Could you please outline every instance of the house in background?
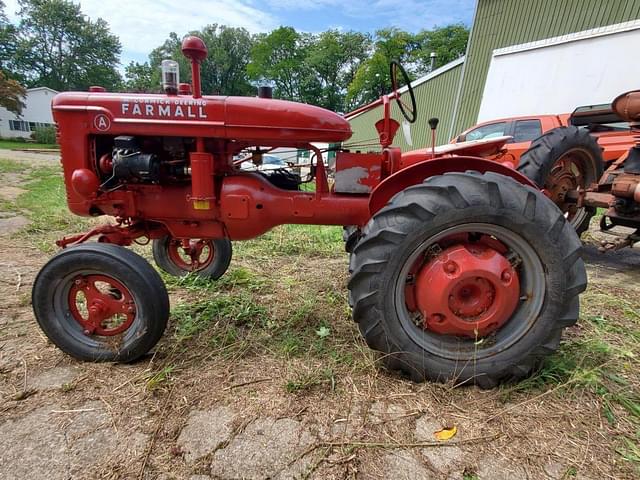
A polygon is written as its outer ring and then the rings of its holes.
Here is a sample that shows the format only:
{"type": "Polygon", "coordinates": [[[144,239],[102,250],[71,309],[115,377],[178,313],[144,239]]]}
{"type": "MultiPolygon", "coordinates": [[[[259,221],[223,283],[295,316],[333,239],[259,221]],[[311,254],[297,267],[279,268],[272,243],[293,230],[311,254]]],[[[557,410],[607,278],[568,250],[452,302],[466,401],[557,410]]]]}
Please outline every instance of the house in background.
{"type": "Polygon", "coordinates": [[[22,116],[18,116],[2,107],[0,107],[0,138],[15,138],[17,137],[30,138],[32,132],[38,127],[53,126],[54,123],[51,111],[51,102],[53,98],[58,92],[48,87],[37,87],[28,89],[24,99],[25,107],[22,112],[22,116]]]}

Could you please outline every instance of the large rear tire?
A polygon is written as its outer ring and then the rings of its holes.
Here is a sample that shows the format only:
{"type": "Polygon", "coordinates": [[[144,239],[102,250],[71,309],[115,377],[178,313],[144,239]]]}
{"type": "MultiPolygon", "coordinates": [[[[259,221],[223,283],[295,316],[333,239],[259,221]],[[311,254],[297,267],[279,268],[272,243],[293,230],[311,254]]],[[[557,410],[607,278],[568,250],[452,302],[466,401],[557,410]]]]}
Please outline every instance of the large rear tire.
{"type": "Polygon", "coordinates": [[[586,130],[573,126],[555,128],[547,132],[533,141],[529,149],[523,153],[517,170],[530,179],[540,187],[545,189],[552,200],[563,212],[569,222],[579,235],[588,229],[590,221],[597,210],[593,207],[586,206],[577,209],[575,204],[567,200],[567,195],[570,191],[583,190],[593,183],[598,182],[603,173],[603,162],[600,148],[595,140],[586,130]]]}
{"type": "Polygon", "coordinates": [[[477,384],[484,388],[528,376],[558,347],[562,330],[578,321],[579,295],[586,287],[586,272],[580,256],[581,243],[562,213],[540,192],[501,175],[491,173],[481,174],[469,172],[436,176],[399,193],[369,221],[351,257],[352,276],[349,285],[353,317],[370,347],[384,353],[381,360],[388,368],[401,371],[415,381],[430,380],[477,384]],[[430,316],[426,314],[430,308],[441,310],[430,316]],[[499,268],[497,276],[489,270],[499,268]]]}
{"type": "Polygon", "coordinates": [[[169,296],[157,271],[144,259],[135,253],[120,246],[103,243],[87,243],[61,251],[47,262],[37,275],[32,292],[32,301],[36,320],[47,337],[64,352],[80,360],[89,361],[109,361],[130,362],[144,355],[159,341],[166,327],[169,315],[169,296]]]}

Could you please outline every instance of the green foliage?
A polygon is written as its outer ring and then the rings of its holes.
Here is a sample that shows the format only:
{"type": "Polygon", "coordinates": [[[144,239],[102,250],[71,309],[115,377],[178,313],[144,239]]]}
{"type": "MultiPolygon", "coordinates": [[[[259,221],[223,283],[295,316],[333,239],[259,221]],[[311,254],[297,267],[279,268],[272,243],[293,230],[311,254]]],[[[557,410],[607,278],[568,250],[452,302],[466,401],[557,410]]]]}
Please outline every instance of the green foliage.
{"type": "Polygon", "coordinates": [[[161,89],[160,86],[160,74],[158,69],[151,66],[148,62],[140,63],[131,61],[125,68],[125,81],[124,83],[126,91],[137,93],[159,93],[161,89]]]}
{"type": "Polygon", "coordinates": [[[439,27],[414,34],[395,28],[384,29],[377,32],[373,52],[358,68],[352,82],[348,85],[347,103],[352,108],[374,101],[383,94],[391,91],[391,84],[389,70],[389,64],[392,59],[399,60],[405,67],[412,79],[430,72],[430,52],[436,52],[437,56],[436,67],[441,66],[459,57],[464,54],[470,31],[463,25],[455,24],[443,27],[439,27]]]}
{"type": "Polygon", "coordinates": [[[40,127],[36,128],[32,134],[32,138],[39,144],[54,145],[56,144],[56,131],[55,127],[51,126],[47,126],[45,127],[40,127]]]}
{"type": "Polygon", "coordinates": [[[120,85],[121,79],[117,69],[121,47],[119,39],[110,33],[108,25],[103,19],[91,20],[82,14],[79,5],[66,0],[21,0],[20,21],[17,31],[17,41],[13,62],[17,73],[24,79],[27,86],[47,86],[56,90],[85,90],[92,85],[101,85],[109,89],[117,89],[120,85]]]}
{"type": "MultiPolygon", "coordinates": [[[[10,69],[10,65],[15,52],[16,36],[16,28],[9,21],[4,11],[5,3],[0,0],[0,72],[9,73],[10,69]]],[[[4,97],[0,94],[0,99],[4,97]]]]}
{"type": "Polygon", "coordinates": [[[308,64],[305,60],[309,52],[313,39],[311,35],[297,32],[293,27],[280,27],[267,34],[259,35],[251,51],[251,61],[248,65],[247,70],[250,78],[259,82],[272,82],[274,86],[274,95],[278,98],[300,101],[311,101],[319,95],[320,85],[312,75],[308,64]]]}
{"type": "Polygon", "coordinates": [[[443,27],[422,31],[416,35],[416,40],[419,46],[413,53],[413,61],[419,64],[419,71],[424,72],[429,70],[431,61],[430,57],[431,51],[437,54],[435,68],[442,66],[464,55],[469,35],[469,29],[462,24],[454,24],[443,27]]]}
{"type": "MultiPolygon", "coordinates": [[[[203,93],[208,94],[231,95],[251,95],[255,94],[255,88],[250,84],[246,71],[253,42],[252,36],[244,29],[214,24],[210,24],[198,31],[193,31],[189,34],[199,36],[204,42],[208,50],[208,55],[201,65],[201,76],[203,93]]],[[[191,78],[190,64],[181,53],[181,40],[176,33],[172,32],[167,40],[160,46],[152,51],[149,57],[149,61],[141,64],[132,62],[125,69],[125,84],[128,91],[143,92],[156,92],[160,90],[161,76],[160,66],[163,59],[172,59],[178,62],[180,67],[180,78],[182,82],[189,82],[191,78]]]]}
{"type": "Polygon", "coordinates": [[[309,49],[306,61],[310,69],[316,76],[319,88],[317,97],[313,103],[333,111],[347,111],[349,106],[345,103],[348,85],[354,80],[356,70],[367,57],[371,42],[370,35],[357,32],[340,32],[336,30],[329,30],[316,36],[309,49]]]}
{"type": "Polygon", "coordinates": [[[8,78],[0,69],[0,107],[4,107],[9,111],[19,115],[24,107],[23,99],[26,94],[26,91],[23,86],[15,80],[8,78]]]}

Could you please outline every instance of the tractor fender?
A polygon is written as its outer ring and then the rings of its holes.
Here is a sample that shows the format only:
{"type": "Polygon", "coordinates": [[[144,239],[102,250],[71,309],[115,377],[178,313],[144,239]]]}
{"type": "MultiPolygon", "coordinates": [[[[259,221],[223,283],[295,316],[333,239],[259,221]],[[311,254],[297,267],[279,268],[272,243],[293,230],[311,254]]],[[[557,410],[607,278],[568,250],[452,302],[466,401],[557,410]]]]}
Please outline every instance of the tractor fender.
{"type": "Polygon", "coordinates": [[[482,173],[493,172],[512,178],[520,183],[538,189],[532,181],[517,171],[497,162],[478,157],[461,156],[435,158],[416,163],[391,175],[378,184],[370,196],[369,205],[370,214],[373,215],[385,206],[392,197],[397,193],[412,185],[418,184],[430,177],[451,172],[477,171],[482,173]]]}

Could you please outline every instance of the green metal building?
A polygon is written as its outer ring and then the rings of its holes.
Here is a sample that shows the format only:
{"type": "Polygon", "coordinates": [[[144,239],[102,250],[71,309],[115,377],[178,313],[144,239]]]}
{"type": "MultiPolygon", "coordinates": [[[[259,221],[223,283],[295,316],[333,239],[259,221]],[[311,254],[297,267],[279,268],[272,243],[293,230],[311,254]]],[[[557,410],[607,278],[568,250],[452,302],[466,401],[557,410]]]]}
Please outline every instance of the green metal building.
{"type": "MultiPolygon", "coordinates": [[[[430,117],[438,117],[440,121],[437,134],[437,144],[446,143],[457,134],[476,124],[492,59],[503,50],[524,51],[544,47],[545,39],[553,39],[555,44],[572,41],[573,38],[584,38],[575,32],[590,32],[589,38],[605,35],[609,26],[623,26],[617,30],[625,31],[639,28],[640,0],[477,0],[471,32],[465,57],[437,69],[428,75],[413,82],[418,109],[418,120],[411,128],[412,146],[408,145],[401,130],[396,136],[394,144],[401,147],[403,151],[430,146],[430,134],[427,122],[430,117]]],[[[378,138],[373,125],[382,115],[382,108],[379,106],[349,118],[354,134],[344,147],[364,150],[375,149],[365,146],[378,138]]],[[[402,117],[394,102],[393,117],[400,121],[402,117]]],[[[633,46],[629,46],[629,63],[634,62],[633,46]]],[[[541,112],[528,112],[534,115],[541,112]]],[[[614,75],[621,72],[610,72],[614,75]]]]}

